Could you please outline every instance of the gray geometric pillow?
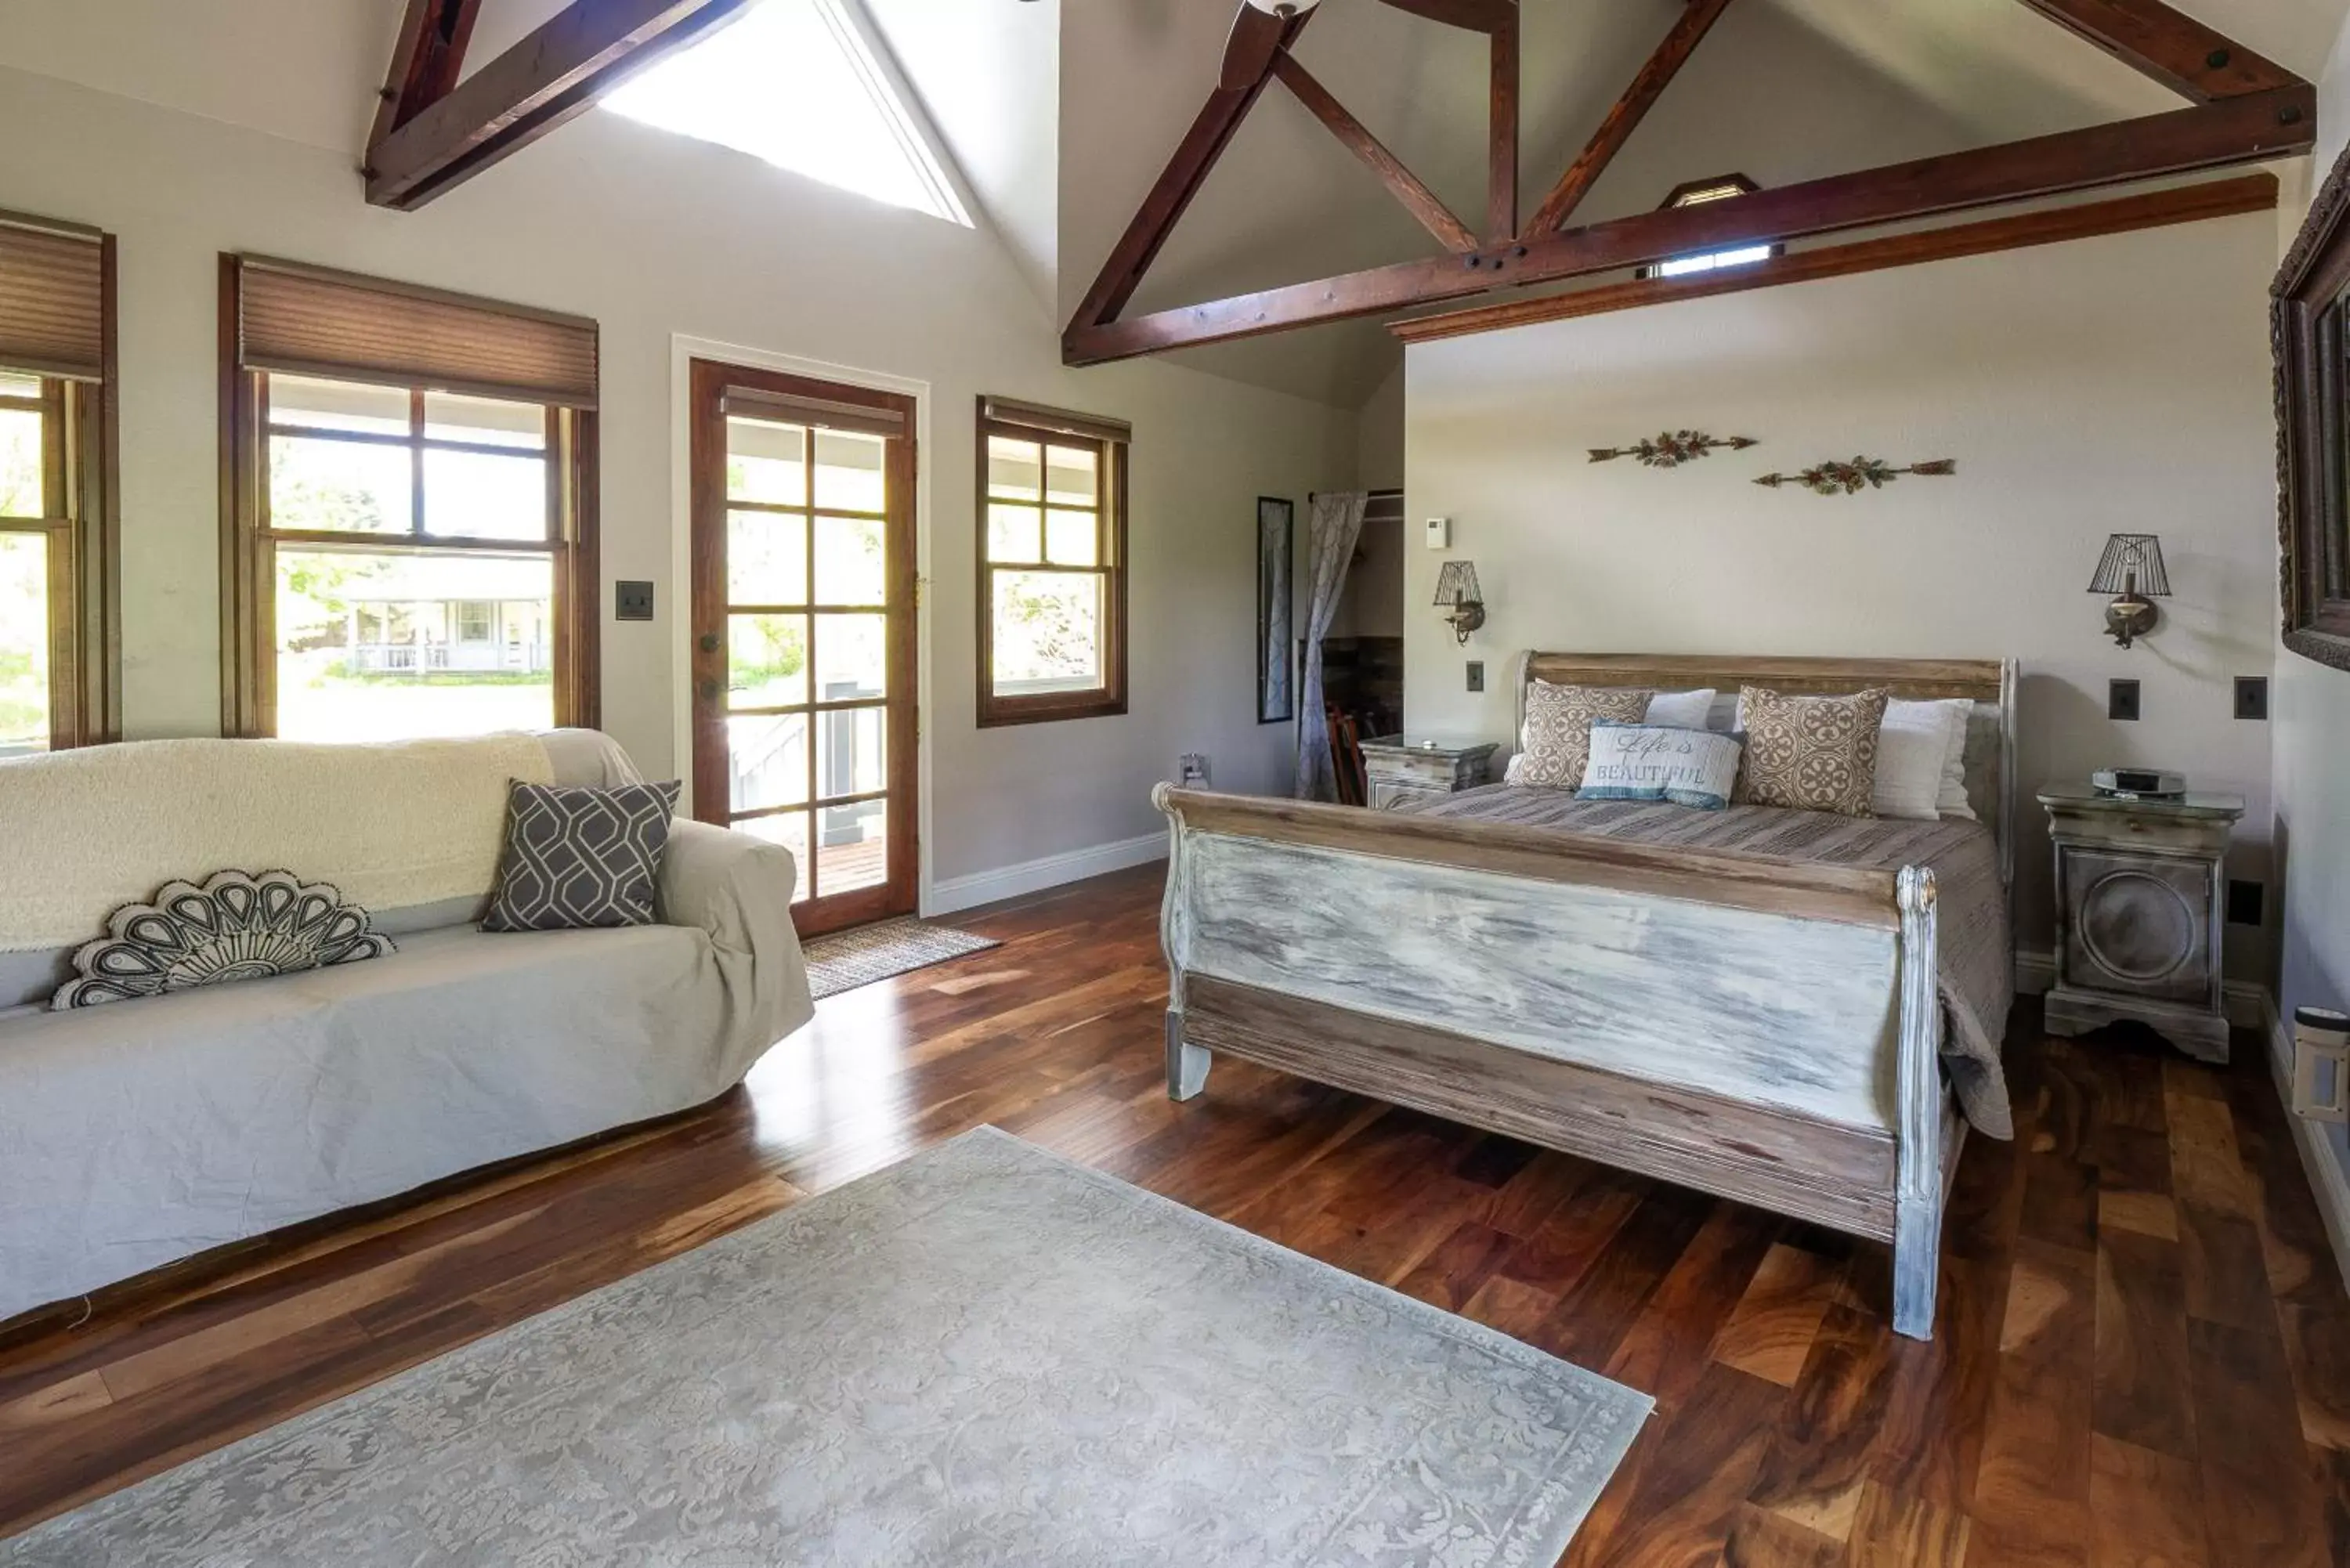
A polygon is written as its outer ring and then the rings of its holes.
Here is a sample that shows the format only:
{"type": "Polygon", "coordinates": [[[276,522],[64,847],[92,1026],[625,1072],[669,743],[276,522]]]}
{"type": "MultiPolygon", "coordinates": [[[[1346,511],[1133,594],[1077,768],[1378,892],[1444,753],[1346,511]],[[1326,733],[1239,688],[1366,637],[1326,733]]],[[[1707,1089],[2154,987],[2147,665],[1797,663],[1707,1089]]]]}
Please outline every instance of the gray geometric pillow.
{"type": "Polygon", "coordinates": [[[653,924],[655,882],[681,785],[677,781],[611,788],[540,785],[515,781],[510,784],[509,812],[497,888],[482,929],[488,931],[523,931],[622,927],[653,924]]]}
{"type": "Polygon", "coordinates": [[[332,885],[303,882],[286,869],[253,874],[233,869],[215,872],[199,887],[181,880],[165,885],[149,904],[125,905],[109,917],[109,935],[82,946],[73,956],[75,977],[59,987],[50,1001],[52,1011],[62,1011],[372,959],[396,950],[390,939],[374,930],[367,909],[345,903],[332,885]]]}

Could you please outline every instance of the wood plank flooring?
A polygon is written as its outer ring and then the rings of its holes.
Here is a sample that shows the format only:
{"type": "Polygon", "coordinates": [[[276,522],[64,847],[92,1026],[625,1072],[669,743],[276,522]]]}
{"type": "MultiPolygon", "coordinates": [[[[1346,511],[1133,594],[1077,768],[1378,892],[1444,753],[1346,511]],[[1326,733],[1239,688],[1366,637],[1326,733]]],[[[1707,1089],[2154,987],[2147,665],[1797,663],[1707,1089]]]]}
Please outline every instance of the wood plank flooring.
{"type": "Polygon", "coordinates": [[[2015,1143],[1969,1140],[1952,1200],[1935,1340],[1919,1345],[1889,1333],[1889,1263],[1884,1249],[1229,1061],[1217,1064],[1205,1096],[1180,1107],[1163,1097],[1157,867],[1142,868],[965,919],[1004,947],[831,1000],[737,1092],[698,1113],[305,1231],[105,1301],[77,1327],[52,1318],[0,1331],[0,1534],[383,1376],[985,1121],[1652,1392],[1660,1407],[1564,1562],[1570,1568],[2294,1568],[2350,1562],[2350,1308],[2256,1042],[2240,1035],[2238,1068],[2215,1072],[2120,1031],[2071,1043],[2042,1037],[2033,1004],[2020,1004],[2009,1054],[2021,1125],[2015,1143]]]}

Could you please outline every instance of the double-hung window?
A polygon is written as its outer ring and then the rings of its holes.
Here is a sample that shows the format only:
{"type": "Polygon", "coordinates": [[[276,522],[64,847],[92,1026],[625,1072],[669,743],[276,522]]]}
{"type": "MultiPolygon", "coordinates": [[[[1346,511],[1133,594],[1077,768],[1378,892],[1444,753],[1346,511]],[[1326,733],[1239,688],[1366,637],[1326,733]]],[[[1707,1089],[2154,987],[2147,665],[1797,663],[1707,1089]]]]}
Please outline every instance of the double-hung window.
{"type": "Polygon", "coordinates": [[[224,257],[224,405],[233,506],[224,523],[224,723],[228,732],[312,741],[357,741],[471,734],[597,722],[595,421],[598,330],[592,322],[257,259],[224,257]]]}
{"type": "Polygon", "coordinates": [[[1122,714],[1126,709],[1126,475],[1131,429],[1123,423],[983,397],[979,412],[979,722],[982,726],[1122,714]]]}
{"type": "Polygon", "coordinates": [[[113,484],[113,243],[94,230],[0,213],[0,756],[96,742],[119,734],[113,484]]]}

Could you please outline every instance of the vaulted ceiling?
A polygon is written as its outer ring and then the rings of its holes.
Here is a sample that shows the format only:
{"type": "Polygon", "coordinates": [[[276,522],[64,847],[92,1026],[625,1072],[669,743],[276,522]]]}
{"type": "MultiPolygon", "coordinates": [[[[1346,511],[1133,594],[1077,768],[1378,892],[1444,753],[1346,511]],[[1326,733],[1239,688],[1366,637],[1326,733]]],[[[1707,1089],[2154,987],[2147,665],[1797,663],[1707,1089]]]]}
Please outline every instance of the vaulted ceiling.
{"type": "MultiPolygon", "coordinates": [[[[1767,186],[2165,109],[2178,100],[2012,0],[1735,0],[1578,212],[1579,223],[1646,210],[1679,182],[1738,169],[1767,186]]],[[[1236,0],[864,0],[995,228],[1039,296],[1039,330],[1058,330],[1213,84],[1236,0]]],[[[403,0],[0,0],[0,62],[356,155],[364,143],[403,0]]],[[[1145,310],[1432,254],[1430,239],[1294,99],[1268,90],[1149,274],[1134,306],[1145,310]]],[[[1370,0],[1326,0],[1296,54],[1341,101],[1459,213],[1482,211],[1487,80],[1482,40],[1370,0]]],[[[1523,185],[1529,207],[1566,163],[1683,7],[1683,0],[1523,0],[1523,185]]],[[[1397,361],[1396,345],[1375,323],[1357,322],[1179,353],[1201,368],[1350,405],[1365,399],[1397,361]]],[[[2317,76],[2349,0],[2176,0],[2201,20],[2303,76],[2317,76]]],[[[469,60],[485,62],[561,8],[566,0],[485,0],[469,60]]]]}

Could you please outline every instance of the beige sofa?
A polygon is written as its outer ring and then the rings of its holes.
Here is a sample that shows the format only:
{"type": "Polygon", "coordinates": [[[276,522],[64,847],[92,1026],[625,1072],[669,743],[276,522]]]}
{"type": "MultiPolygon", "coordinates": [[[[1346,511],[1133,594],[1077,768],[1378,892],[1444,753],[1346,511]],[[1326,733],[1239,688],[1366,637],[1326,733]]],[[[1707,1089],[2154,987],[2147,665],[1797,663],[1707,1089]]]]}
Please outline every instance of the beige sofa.
{"type": "Polygon", "coordinates": [[[491,1163],[698,1105],[735,1085],[767,1048],[814,1013],[789,909],[795,867],[783,847],[688,821],[675,824],[658,886],[659,925],[608,930],[487,935],[475,925],[494,881],[508,780],[604,784],[635,781],[637,770],[608,736],[574,731],[374,746],[318,747],[265,742],[161,741],[0,762],[0,1320],[222,1245],[491,1163]],[[66,1012],[46,1010],[75,946],[100,934],[111,909],[230,867],[289,870],[368,907],[400,950],[379,960],[66,1012]]]}

